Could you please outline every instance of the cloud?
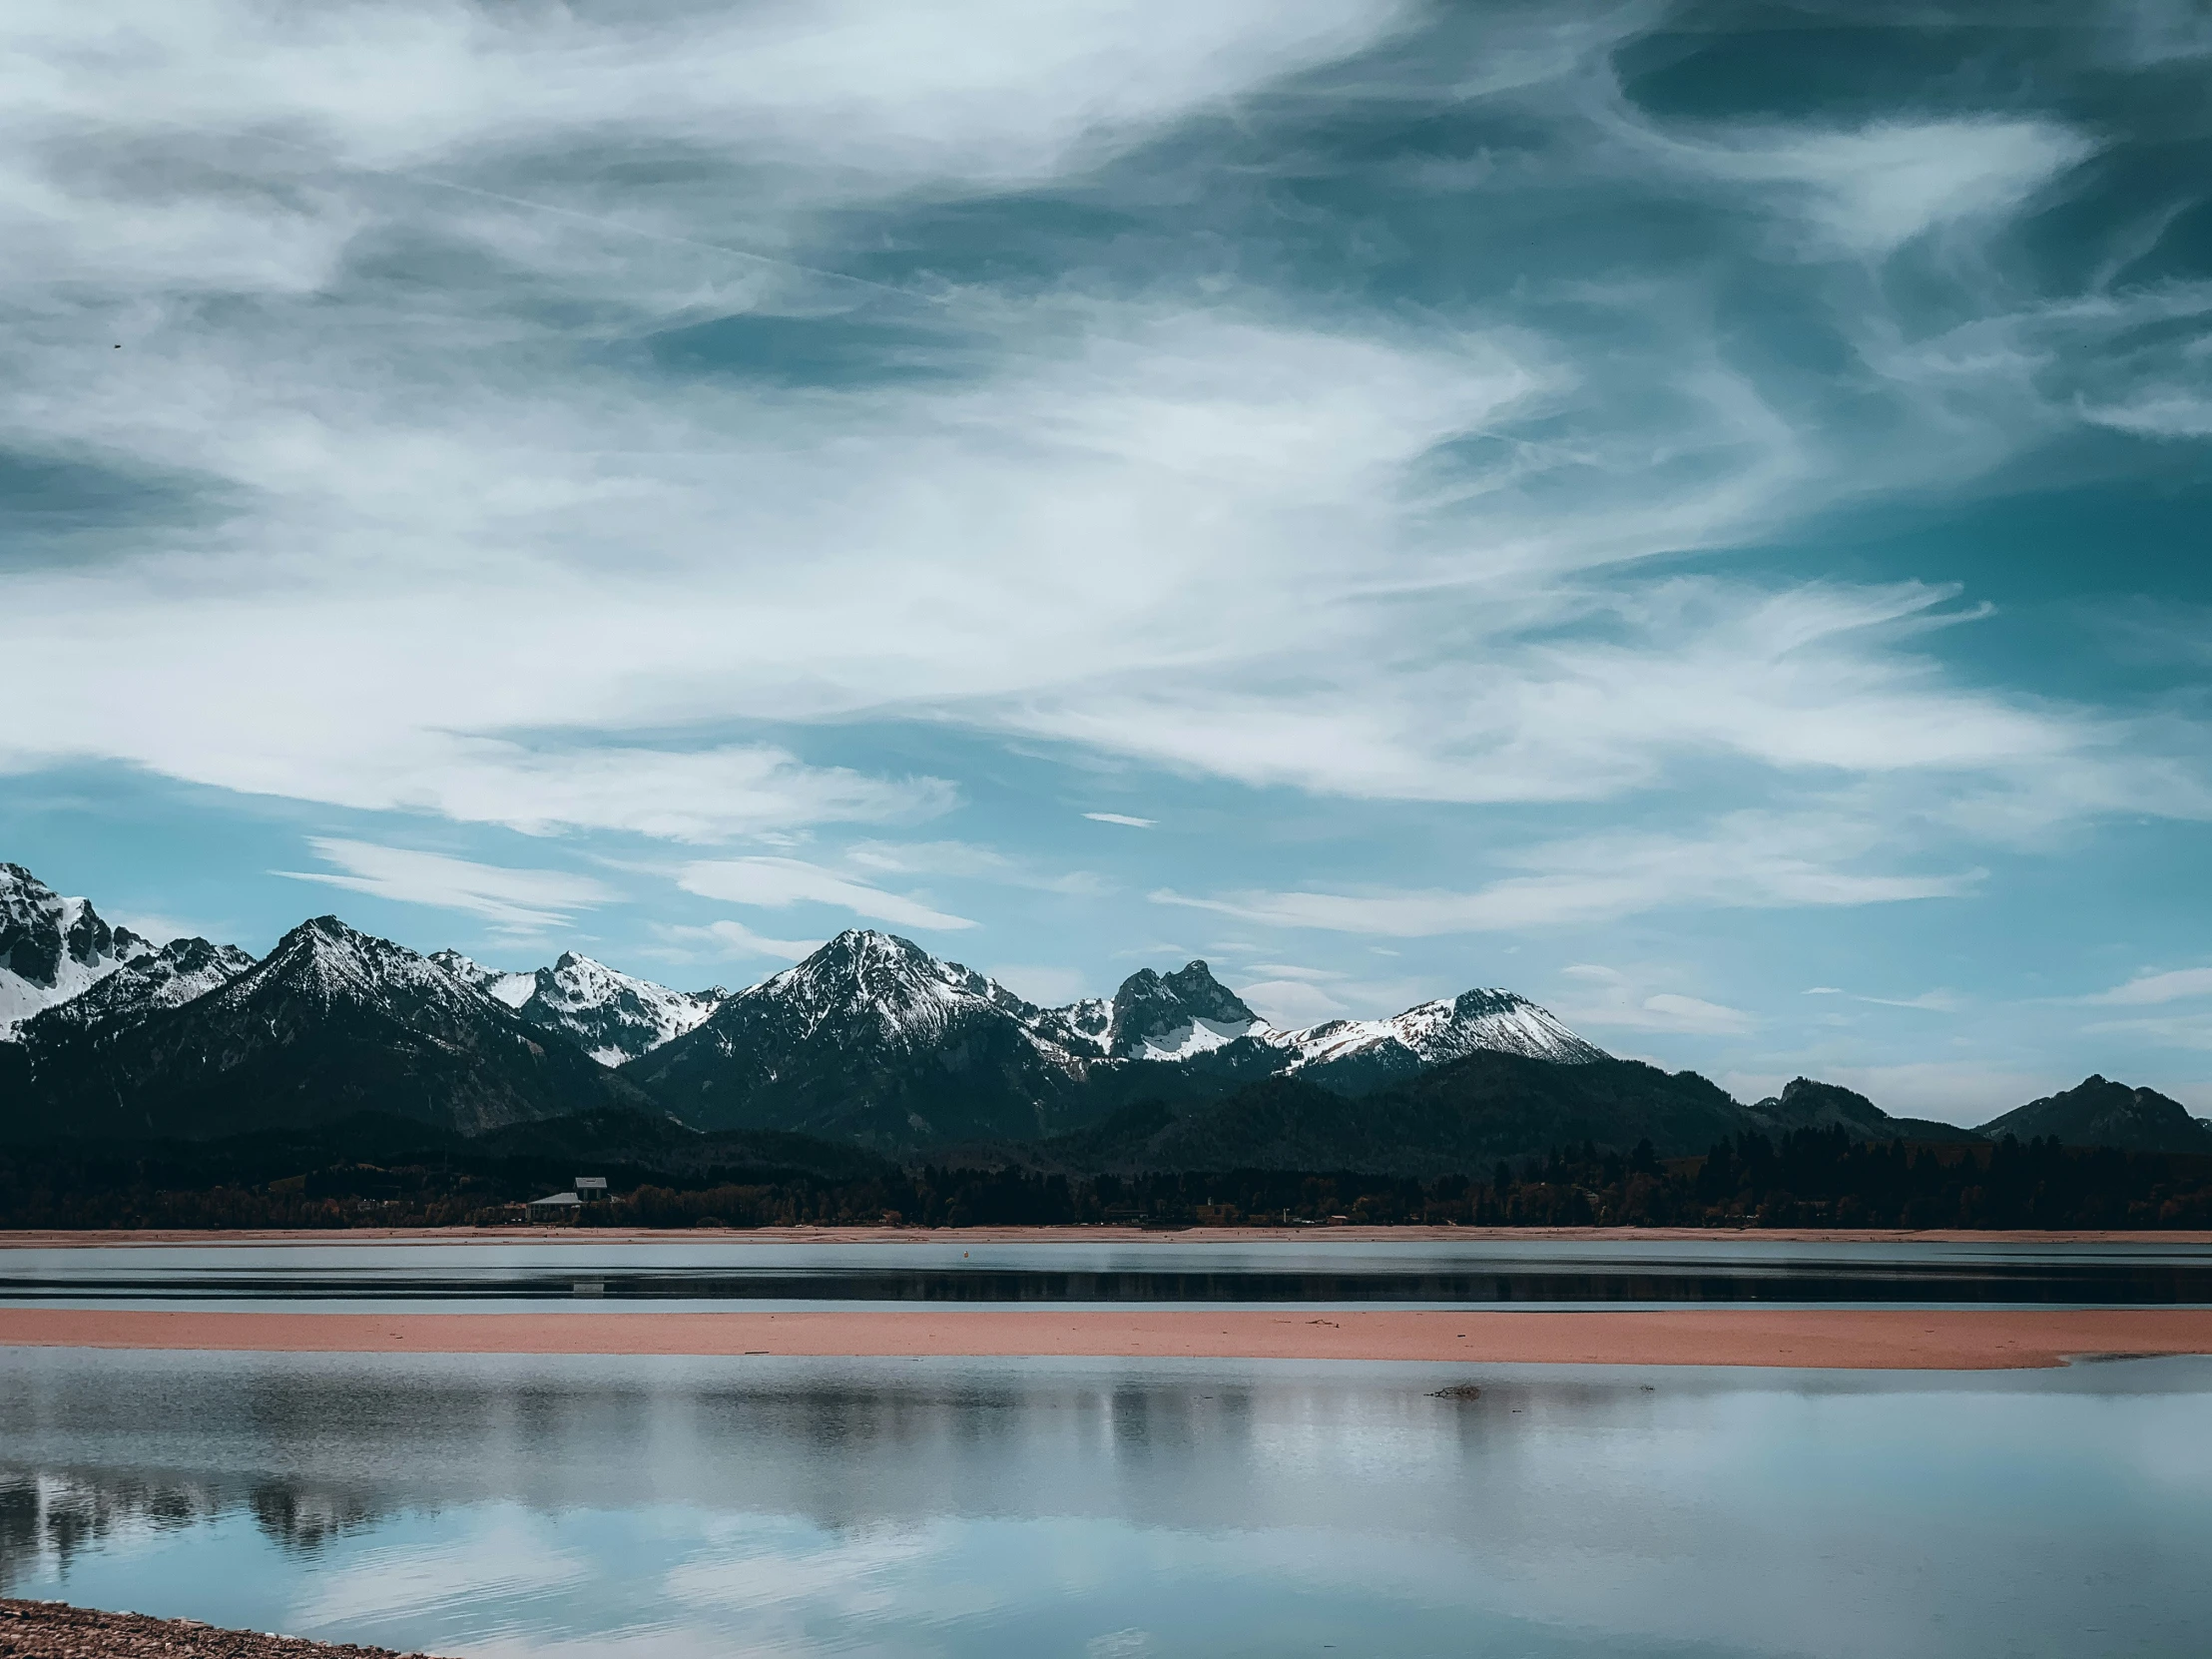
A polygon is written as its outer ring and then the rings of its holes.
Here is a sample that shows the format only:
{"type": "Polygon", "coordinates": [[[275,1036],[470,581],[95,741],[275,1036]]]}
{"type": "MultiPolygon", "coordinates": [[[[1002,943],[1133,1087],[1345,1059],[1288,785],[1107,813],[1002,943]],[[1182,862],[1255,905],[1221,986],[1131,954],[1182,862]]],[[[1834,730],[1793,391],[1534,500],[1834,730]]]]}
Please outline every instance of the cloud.
{"type": "Polygon", "coordinates": [[[665,924],[654,929],[659,937],[683,948],[683,959],[694,959],[701,954],[731,958],[770,957],[790,961],[799,961],[821,947],[822,940],[795,941],[763,936],[742,922],[724,918],[704,925],[665,924]]]}
{"type": "Polygon", "coordinates": [[[338,872],[274,870],[272,874],[334,886],[392,900],[478,914],[509,932],[535,932],[568,922],[575,911],[613,902],[619,895],[598,880],[569,872],[492,866],[448,855],[332,837],[310,837],[309,844],[320,858],[338,866],[338,872]]]}
{"type": "Polygon", "coordinates": [[[227,926],[190,921],[155,912],[133,911],[113,914],[110,918],[115,925],[125,927],[159,945],[184,937],[203,937],[216,938],[228,930],[227,926]]]}
{"type": "Polygon", "coordinates": [[[2081,998],[2084,1003],[2114,1005],[2155,1005],[2198,996],[2212,996],[2212,966],[2144,974],[2105,991],[2081,998]]]}
{"type": "Polygon", "coordinates": [[[1314,968],[1300,965],[1272,962],[1260,962],[1253,965],[1251,972],[1269,975],[1273,977],[1321,984],[1348,979],[1350,975],[1338,970],[1314,968]]]}
{"type": "Polygon", "coordinates": [[[1305,978],[1276,978],[1239,986],[1237,994],[1269,1023],[1283,1029],[1297,1029],[1349,1015],[1351,1008],[1323,986],[1305,978]]]}
{"type": "Polygon", "coordinates": [[[1964,999],[1956,992],[1946,988],[1939,988],[1909,998],[1889,998],[1854,994],[1853,1000],[1877,1005],[1942,1013],[1955,1013],[1964,1006],[1964,999]]]}
{"type": "Polygon", "coordinates": [[[709,898],[766,907],[785,907],[798,903],[821,903],[845,909],[863,917],[920,929],[963,929],[976,925],[972,920],[940,911],[922,902],[855,881],[820,865],[793,858],[758,856],[719,860],[703,860],[684,865],[676,879],[685,890],[709,898]]]}
{"type": "Polygon", "coordinates": [[[1083,815],[1086,819],[1097,822],[1134,828],[1147,829],[1156,827],[1157,821],[1150,819],[1112,813],[1090,812],[1083,815]]]}
{"type": "MultiPolygon", "coordinates": [[[[1636,561],[1775,535],[1839,503],[1973,474],[2080,414],[2073,393],[2029,396],[1987,364],[2035,357],[1955,329],[1863,328],[1852,419],[1830,419],[1806,381],[1723,352],[1707,276],[1654,271],[1631,291],[1581,283],[1575,327],[1557,325],[1558,284],[1427,313],[1320,299],[1287,269],[1254,280],[1074,240],[1037,249],[1045,279],[846,280],[829,270],[853,250],[900,246],[929,206],[1069,180],[1155,230],[1176,188],[1147,141],[1267,92],[1267,120],[1314,120],[1363,108],[1355,86],[1283,80],[1396,40],[1421,14],[1342,0],[1226,4],[1186,20],[1127,5],[955,10],[927,33],[990,47],[931,51],[868,8],[665,14],[617,29],[556,12],[475,29],[434,10],[333,11],[304,32],[214,2],[129,12],[159,50],[140,58],[52,10],[16,96],[0,293],[35,304],[12,338],[0,438],[199,482],[222,527],[174,526],[11,579],[0,644],[30,686],[58,686],[96,649],[111,676],[101,698],[38,696],[0,765],[101,757],[228,789],[552,830],[609,830],[692,842],[945,812],[953,785],[828,769],[718,736],[747,723],[929,720],[1338,797],[1470,803],[1610,801],[1718,760],[2031,790],[2130,736],[2081,711],[1961,683],[1909,635],[1952,603],[1935,586],[1636,578],[1636,561]],[[842,344],[859,369],[796,382],[761,370],[791,336],[842,344]],[[122,360],[83,373],[79,302],[132,336],[122,360]],[[283,699],[203,663],[257,659],[290,640],[283,699]],[[611,184],[603,151],[688,156],[664,177],[611,184]]],[[[2083,142],[2049,122],[1973,119],[1676,136],[1639,119],[1591,132],[1586,47],[1630,26],[1591,12],[1529,46],[1502,22],[1403,55],[1378,105],[1465,108],[1505,86],[1590,184],[1648,193],[1653,169],[1768,202],[1860,247],[2004,214],[2083,142]]],[[[2134,324],[2110,304],[2012,324],[2120,337],[2134,324]]],[[[2094,407],[2124,408],[2166,369],[2143,365],[2098,386],[2094,407]]],[[[1275,238],[1276,212],[1220,235],[1275,238]]]]}
{"type": "Polygon", "coordinates": [[[1001,884],[1073,895],[1096,896],[1109,890],[1103,879],[1088,870],[1048,873],[1035,867],[1029,860],[1012,856],[992,847],[952,840],[912,843],[895,843],[867,840],[847,844],[841,852],[845,861],[873,874],[935,875],[979,879],[1001,884]]]}
{"type": "Polygon", "coordinates": [[[2156,438],[2191,439],[2212,436],[2212,398],[2178,393],[2151,393],[2123,405],[2083,406],[2084,417],[2106,426],[2156,438]]]}
{"type": "Polygon", "coordinates": [[[1832,245],[1859,254],[1883,256],[1937,226],[2007,213],[2042,186],[2092,153],[2085,137],[2048,121],[1985,119],[1925,122],[1884,122],[1846,131],[1787,131],[1739,137],[1709,153],[1711,171],[1724,179],[1797,188],[1805,216],[1832,245]]]}
{"type": "Polygon", "coordinates": [[[1155,902],[1201,908],[1273,925],[1406,938],[1596,923],[1667,907],[1754,908],[1875,904],[1960,896],[1975,890],[1979,871],[1933,874],[1855,871],[1840,866],[1873,851],[1882,837],[1877,826],[1824,817],[1796,819],[1741,814],[1712,825],[1702,836],[1609,833],[1556,842],[1513,855],[1537,872],[1502,879],[1470,891],[1432,889],[1350,892],[1244,890],[1204,898],[1162,889],[1149,895],[1155,902]]]}
{"type": "Polygon", "coordinates": [[[2168,1015],[2101,1021],[2088,1024],[2082,1028],[2085,1033],[2100,1035],[2119,1034],[2164,1047],[2194,1050],[2212,1049],[2212,1011],[2195,1011],[2168,1015]]]}
{"type": "Polygon", "coordinates": [[[1633,975],[1599,964],[1576,964],[1561,971],[1576,983],[1579,996],[1557,1003],[1554,1010],[1572,1026],[1709,1035],[1742,1035],[1752,1030],[1757,1021],[1746,1011],[1676,992],[1651,989],[1644,975],[1633,975]]]}
{"type": "Polygon", "coordinates": [[[1066,1006],[1088,994],[1088,977],[1082,969],[1057,965],[1017,963],[997,966],[985,970],[987,976],[1031,1002],[1048,1007],[1066,1006]]]}
{"type": "Polygon", "coordinates": [[[1956,624],[1948,590],[1906,583],[1882,589],[1805,586],[1775,592],[1697,578],[1599,588],[1553,579],[1542,590],[1422,595],[1423,617],[1380,600],[1364,606],[1366,663],[1320,684],[1158,673],[1033,699],[1011,716],[1034,732],[1241,781],[1364,798],[1477,803],[1603,801],[1655,784],[1675,768],[1727,759],[1791,774],[1816,769],[1875,776],[1982,776],[1994,781],[2078,772],[2089,754],[2118,747],[2123,735],[2060,709],[2029,710],[1947,683],[1932,661],[1908,648],[1932,627],[1956,624]],[[1451,659],[1420,661],[1427,633],[1448,620],[1464,642],[1451,659]]]}

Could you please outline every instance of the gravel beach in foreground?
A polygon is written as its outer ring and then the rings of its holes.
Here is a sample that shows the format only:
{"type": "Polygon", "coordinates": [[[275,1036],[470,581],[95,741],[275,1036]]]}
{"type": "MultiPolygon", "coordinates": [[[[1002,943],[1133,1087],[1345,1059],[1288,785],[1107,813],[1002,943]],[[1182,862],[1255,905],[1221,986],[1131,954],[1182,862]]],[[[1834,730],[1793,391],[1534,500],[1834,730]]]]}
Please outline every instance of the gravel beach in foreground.
{"type": "Polygon", "coordinates": [[[65,1603],[0,1599],[0,1657],[19,1659],[136,1659],[140,1655],[197,1656],[201,1659],[429,1659],[421,1654],[396,1655],[383,1648],[317,1642],[294,1637],[222,1629],[192,1620],[171,1620],[78,1608],[65,1603]]]}

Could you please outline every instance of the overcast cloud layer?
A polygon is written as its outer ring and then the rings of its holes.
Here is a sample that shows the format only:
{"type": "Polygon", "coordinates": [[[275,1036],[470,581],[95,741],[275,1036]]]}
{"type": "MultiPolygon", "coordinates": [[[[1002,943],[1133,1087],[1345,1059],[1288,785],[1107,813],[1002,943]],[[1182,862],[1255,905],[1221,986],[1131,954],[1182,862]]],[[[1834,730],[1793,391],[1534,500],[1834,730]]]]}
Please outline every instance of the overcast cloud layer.
{"type": "Polygon", "coordinates": [[[2095,1068],[2212,1104],[2207,449],[2212,433],[2212,29],[2197,6],[1405,6],[1350,0],[884,5],[20,4],[0,33],[0,662],[1,849],[108,909],[262,945],[319,898],[383,932],[531,965],[567,944],[678,982],[751,979],[842,925],[883,924],[1053,998],[1200,952],[1280,1019],[1381,1012],[1473,983],[1513,984],[1611,1045],[1760,1091],[1802,1070],[1862,1084],[1892,1107],[1973,1120],[2095,1068]]]}

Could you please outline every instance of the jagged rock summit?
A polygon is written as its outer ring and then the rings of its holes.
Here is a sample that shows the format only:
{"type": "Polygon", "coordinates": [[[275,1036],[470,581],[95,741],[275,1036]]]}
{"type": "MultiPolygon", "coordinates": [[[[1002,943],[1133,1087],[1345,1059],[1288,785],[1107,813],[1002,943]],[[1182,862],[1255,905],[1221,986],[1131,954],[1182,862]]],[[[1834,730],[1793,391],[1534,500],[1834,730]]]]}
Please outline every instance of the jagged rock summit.
{"type": "Polygon", "coordinates": [[[623,1071],[683,1121],[705,1128],[795,1130],[891,1149],[970,1140],[1020,1140],[1077,1130],[1134,1100],[1213,1098],[1240,1083],[1293,1070],[1346,1094],[1490,1046],[1543,1059],[1582,1061],[1605,1057],[1542,1010],[1507,991],[1481,991],[1418,1007],[1387,1021],[1340,1021],[1302,1033],[1275,1030],[1197,959],[1166,975],[1147,968],[1127,977],[1113,998],[1043,1008],[964,966],[940,960],[909,940],[871,929],[839,934],[806,960],[723,1002],[703,1023],[623,1071]]]}
{"type": "Polygon", "coordinates": [[[15,1040],[23,1023],[43,1010],[68,1001],[126,964],[155,952],[152,942],[127,928],[110,927],[84,898],[62,897],[21,864],[0,863],[0,1041],[15,1040]]]}
{"type": "Polygon", "coordinates": [[[456,950],[444,949],[428,957],[441,968],[518,1011],[525,1018],[580,1045],[600,1064],[611,1068],[637,1058],[701,1024],[727,994],[721,987],[687,993],[615,969],[577,952],[563,952],[553,966],[530,973],[507,972],[482,966],[456,950]]]}
{"type": "MultiPolygon", "coordinates": [[[[1270,1025],[1214,976],[1205,960],[1196,959],[1166,976],[1146,968],[1126,978],[1111,1001],[1109,1023],[1102,1035],[1106,1051],[1114,1058],[1179,1060],[1270,1031],[1270,1025]]],[[[1079,1003],[1062,1012],[1072,1026],[1076,1011],[1088,1005],[1079,1003]]]]}
{"type": "Polygon", "coordinates": [[[63,1034],[99,1028],[115,1031],[165,1009],[180,1006],[225,985],[254,966],[257,958],[244,949],[194,936],[175,939],[150,954],[136,956],[74,997],[39,1013],[22,1028],[22,1040],[35,1046],[60,1040],[63,1034]]]}
{"type": "Polygon", "coordinates": [[[2037,1099],[1976,1127],[1979,1135],[1993,1140],[2009,1135],[2022,1140],[2053,1136],[2065,1145],[2114,1147],[2132,1151],[2212,1153],[2212,1124],[2193,1117],[2181,1103],[2146,1087],[2133,1087],[2094,1074],[2072,1089],[2037,1099]]]}

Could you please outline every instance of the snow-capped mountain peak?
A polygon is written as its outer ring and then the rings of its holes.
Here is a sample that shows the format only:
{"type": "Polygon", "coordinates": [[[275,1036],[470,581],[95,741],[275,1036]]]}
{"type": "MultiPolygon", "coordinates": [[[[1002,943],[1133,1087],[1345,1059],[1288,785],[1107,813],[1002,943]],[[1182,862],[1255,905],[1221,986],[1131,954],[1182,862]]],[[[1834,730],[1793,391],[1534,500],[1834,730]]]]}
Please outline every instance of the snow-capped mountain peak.
{"type": "Polygon", "coordinates": [[[1272,1027],[1215,977],[1205,960],[1194,960],[1165,976],[1147,968],[1129,976],[1115,993],[1105,1042],[1109,1053],[1123,1059],[1179,1060],[1268,1032],[1272,1027]]]}
{"type": "Polygon", "coordinates": [[[163,1009],[180,1006],[224,985],[255,966],[255,956],[236,945],[217,945],[199,936],[175,939],[150,954],[138,956],[67,1001],[43,1011],[24,1027],[24,1040],[37,1044],[65,1034],[97,1028],[113,1029],[136,1022],[163,1009]]]}
{"type": "Polygon", "coordinates": [[[1091,1067],[1104,1062],[1103,1049],[1055,1010],[1043,1009],[961,964],[939,959],[909,940],[867,928],[840,933],[806,959],[725,1000],[700,1027],[626,1068],[624,1074],[688,1120],[709,1127],[775,1126],[851,1135],[882,1146],[1052,1132],[1075,1125],[1091,1067]]]}
{"type": "Polygon", "coordinates": [[[534,976],[532,993],[517,1006],[526,1018],[576,1039],[602,1065],[618,1066],[694,1029],[711,1015],[722,998],[715,992],[684,992],[625,973],[578,953],[565,951],[551,968],[540,968],[534,976]]]}
{"type": "Polygon", "coordinates": [[[110,927],[84,898],[60,896],[23,865],[0,862],[0,1041],[15,1040],[23,1023],[37,1013],[75,997],[126,964],[153,953],[152,942],[126,928],[110,927]]]}
{"type": "Polygon", "coordinates": [[[465,983],[428,958],[394,942],[360,932],[331,914],[305,920],[282,937],[264,960],[228,984],[219,995],[225,1004],[242,1005],[272,988],[325,1006],[341,1002],[383,1003],[395,999],[456,1010],[471,1010],[491,998],[478,987],[465,983]]]}
{"type": "Polygon", "coordinates": [[[1585,1063],[1606,1058],[1605,1053],[1574,1033],[1547,1010],[1513,992],[1495,987],[1471,989],[1454,998],[1424,1002],[1384,1020],[1332,1020],[1304,1030],[1280,1034],[1276,1040],[1292,1053],[1292,1069],[1355,1063],[1389,1073],[1455,1060],[1482,1048],[1560,1063],[1585,1063]]]}
{"type": "Polygon", "coordinates": [[[874,1022],[886,1039],[901,1043],[926,1042],[946,1029],[957,1010],[970,1006],[990,1009],[1043,1031],[1059,1025],[1054,1015],[961,964],[939,959],[908,939],[871,929],[851,929],[837,935],[804,960],[730,999],[732,1003],[753,999],[784,1004],[809,1031],[860,1018],[874,1022]]]}
{"type": "Polygon", "coordinates": [[[447,972],[511,1007],[519,1008],[537,988],[537,975],[533,972],[505,971],[484,966],[455,949],[449,947],[430,953],[428,959],[447,972]]]}
{"type": "Polygon", "coordinates": [[[603,1066],[619,1066],[698,1026],[723,999],[723,991],[684,992],[622,972],[574,951],[563,952],[552,967],[526,972],[507,972],[482,965],[450,947],[433,953],[429,959],[449,974],[515,1009],[525,1018],[578,1044],[603,1066]]]}

